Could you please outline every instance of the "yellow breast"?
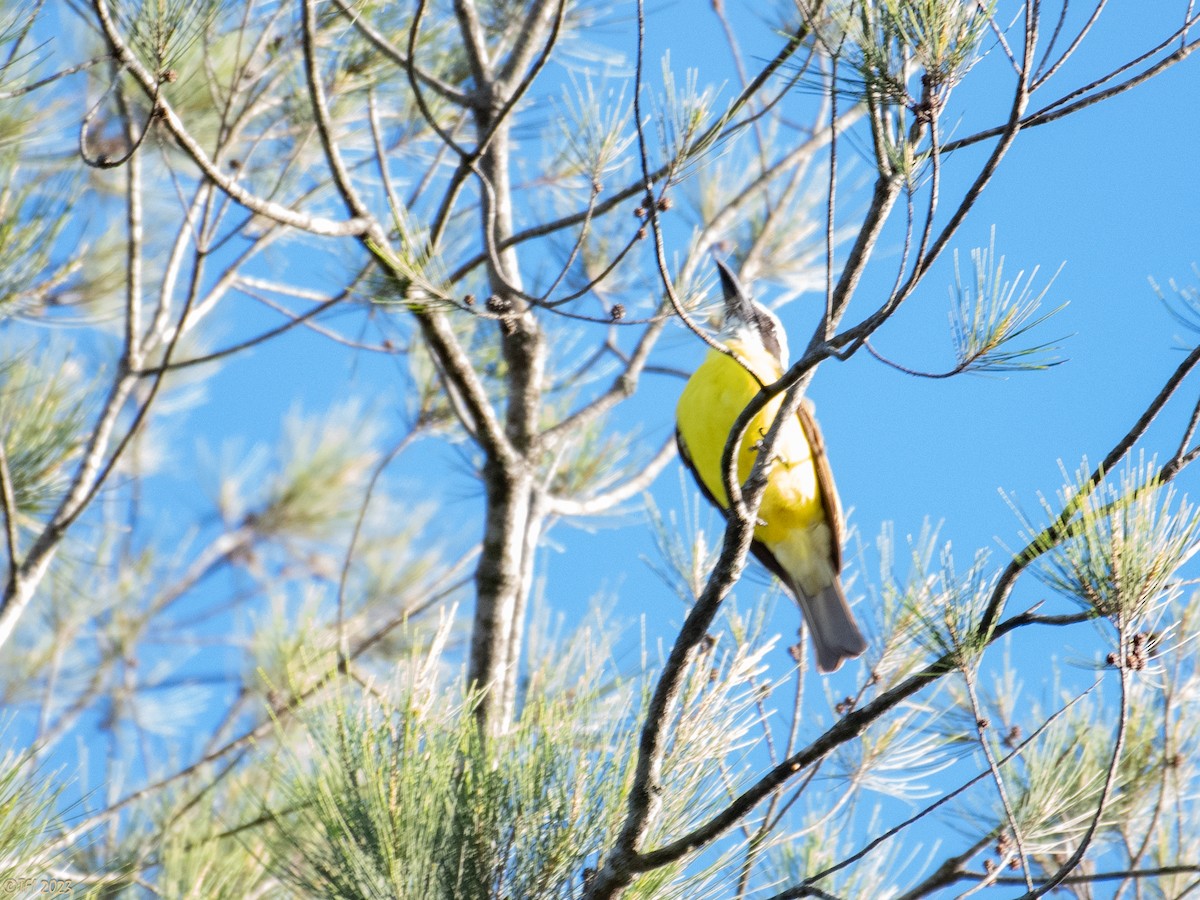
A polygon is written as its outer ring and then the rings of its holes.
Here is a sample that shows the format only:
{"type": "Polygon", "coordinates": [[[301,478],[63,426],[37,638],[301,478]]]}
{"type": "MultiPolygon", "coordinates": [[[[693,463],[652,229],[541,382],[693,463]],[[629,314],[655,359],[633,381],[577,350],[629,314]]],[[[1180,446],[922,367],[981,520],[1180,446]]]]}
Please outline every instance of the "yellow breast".
{"type": "MultiPolygon", "coordinates": [[[[759,383],[738,361],[713,350],[689,380],[677,405],[677,427],[698,476],[724,509],[730,506],[721,471],[721,458],[735,420],[759,390],[759,383]]],[[[825,512],[810,448],[798,418],[793,416],[782,428],[774,449],[774,460],[768,474],[768,483],[758,515],[762,523],[756,529],[755,538],[769,546],[780,544],[825,522],[825,512]]],[[[737,468],[739,483],[748,477],[757,456],[756,446],[766,435],[782,401],[782,396],[773,399],[754,419],[740,443],[737,468]]],[[[753,367],[766,384],[782,374],[776,361],[764,351],[747,355],[743,346],[730,346],[753,367]]]]}

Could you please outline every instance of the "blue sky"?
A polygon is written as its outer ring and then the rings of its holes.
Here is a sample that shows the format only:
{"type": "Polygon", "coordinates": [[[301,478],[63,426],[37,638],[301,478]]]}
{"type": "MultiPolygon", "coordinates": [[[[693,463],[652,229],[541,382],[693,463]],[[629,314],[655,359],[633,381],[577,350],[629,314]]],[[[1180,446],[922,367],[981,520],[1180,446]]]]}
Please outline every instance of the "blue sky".
{"type": "MultiPolygon", "coordinates": [[[[999,493],[1004,489],[1030,514],[1038,511],[1038,492],[1053,494],[1062,484],[1060,464],[1073,474],[1085,457],[1095,462],[1123,434],[1183,356],[1179,349],[1196,340],[1165,311],[1147,280],[1192,282],[1200,213],[1200,184],[1188,174],[1200,123],[1190,98],[1195,84],[1194,66],[1187,64],[1108,102],[1023,134],[952,243],[966,272],[972,247],[987,247],[994,227],[996,249],[1011,276],[1037,268],[1035,290],[1052,281],[1043,308],[1068,307],[1034,333],[1034,340],[1058,340],[1065,363],[1045,371],[933,381],[895,372],[861,352],[848,362],[826,361],[811,387],[843,501],[864,545],[872,547],[883,523],[893,523],[897,537],[918,533],[928,519],[953,546],[964,565],[979,547],[1004,555],[996,539],[1017,547],[1019,523],[999,493]]],[[[908,305],[876,336],[877,350],[912,368],[940,372],[953,364],[948,316],[954,257],[946,252],[908,305]]],[[[1125,4],[1107,12],[1094,32],[1094,45],[1045,89],[1047,99],[1057,96],[1126,54],[1132,40],[1139,49],[1150,43],[1141,12],[1125,4]]],[[[674,26],[678,5],[666,5],[647,16],[649,40],[669,43],[676,72],[692,64],[712,66],[718,41],[712,17],[699,17],[693,30],[674,26]]],[[[990,59],[967,79],[958,134],[1003,115],[1012,72],[990,59]]],[[[627,585],[616,608],[635,616],[641,609],[636,571],[623,564],[638,552],[640,537],[602,536],[624,550],[607,555],[595,578],[627,585]]],[[[847,321],[871,308],[875,298],[890,285],[901,242],[895,229],[886,233],[847,321]]],[[[681,384],[665,378],[646,384],[651,399],[638,407],[648,435],[668,434],[681,384]]],[[[806,341],[821,300],[808,294],[780,311],[794,348],[806,341]]],[[[943,209],[983,159],[980,148],[954,154],[947,164],[943,209]]],[[[1149,453],[1169,453],[1190,407],[1169,407],[1147,445],[1149,453]]],[[[653,495],[661,507],[679,508],[679,481],[672,466],[659,478],[653,495]]],[[[551,559],[552,585],[580,572],[576,554],[551,559]]],[[[667,338],[678,358],[697,362],[705,351],[696,340],[667,338]]],[[[870,170],[845,144],[843,164],[864,180],[870,170]]],[[[1032,602],[1046,593],[1030,580],[1018,595],[1032,602]]],[[[771,300],[771,284],[752,286],[759,299],[771,300]]],[[[843,224],[854,220],[854,200],[841,212],[843,224]]],[[[762,32],[763,57],[776,45],[762,32]]]]}
{"type": "MultiPolygon", "coordinates": [[[[1053,281],[1044,305],[1068,307],[1033,335],[1038,341],[1059,339],[1064,364],[1042,372],[931,381],[893,371],[862,352],[848,361],[823,364],[811,388],[842,498],[866,555],[853,563],[860,595],[875,582],[874,541],[889,522],[900,544],[932,522],[964,568],[982,547],[1002,566],[1005,546],[1018,546],[1020,525],[1000,494],[1002,490],[1036,517],[1039,492],[1052,495],[1062,484],[1060,465],[1073,474],[1085,457],[1095,462],[1121,436],[1181,358],[1180,348],[1193,340],[1158,302],[1147,280],[1191,282],[1200,222],[1200,184],[1188,173],[1200,128],[1192,99],[1195,66],[1186,63],[1144,86],[1091,109],[1023,134],[951,245],[967,271],[970,251],[992,240],[1011,275],[1038,267],[1035,289],[1053,281]]],[[[392,361],[328,354],[322,338],[303,332],[230,363],[209,388],[208,402],[186,421],[197,446],[217,447],[231,434],[244,444],[273,440],[277,418],[292,407],[320,411],[348,396],[366,393],[377,402],[401,387],[392,361]]],[[[596,528],[556,527],[543,551],[546,602],[568,623],[581,620],[597,598],[627,635],[625,659],[636,659],[643,615],[650,644],[671,638],[684,612],[642,559],[654,555],[638,503],[629,503],[625,515],[586,523],[596,528]]],[[[907,306],[876,337],[879,351],[910,367],[938,372],[953,364],[948,318],[953,256],[947,251],[907,306]]],[[[679,27],[680,4],[666,4],[648,13],[648,73],[657,81],[659,52],[669,47],[675,73],[700,65],[702,82],[724,82],[723,99],[735,91],[727,53],[712,15],[697,16],[688,30],[679,27]]],[[[1101,19],[1090,48],[1045,91],[1052,98],[1127,55],[1130,40],[1142,49],[1150,41],[1138,10],[1117,5],[1101,19]]],[[[477,515],[478,502],[456,452],[426,448],[405,457],[390,475],[395,484],[419,490],[450,473],[445,496],[454,523],[477,515]]],[[[956,133],[1000,121],[1012,76],[997,56],[981,65],[961,92],[956,133]]],[[[681,380],[647,375],[641,394],[615,420],[642,429],[648,452],[670,434],[681,380]]],[[[849,316],[861,315],[890,284],[900,247],[899,230],[886,231],[849,316]]],[[[849,142],[843,144],[842,225],[854,224],[870,169],[849,142]]],[[[777,38],[753,15],[738,7],[731,12],[747,29],[746,63],[752,70],[777,47],[777,38]]],[[[681,494],[678,463],[670,464],[651,491],[658,507],[667,515],[698,499],[689,483],[681,494]]],[[[820,299],[807,294],[779,311],[796,349],[814,325],[820,299]]],[[[685,367],[697,364],[705,349],[680,327],[661,341],[659,360],[685,367]]],[[[983,159],[983,148],[961,150],[946,164],[943,209],[983,159]]],[[[1183,404],[1169,408],[1147,444],[1148,453],[1167,453],[1189,409],[1183,404]]],[[[633,58],[630,21],[598,30],[593,41],[633,58]]],[[[751,603],[768,579],[753,565],[750,578],[736,592],[741,604],[751,603]]],[[[1042,585],[1026,577],[1013,602],[1018,606],[1048,597],[1042,585]]],[[[782,601],[773,624],[786,636],[793,634],[799,615],[782,601]]],[[[1093,632],[1082,630],[1073,658],[1097,653],[1093,632]]],[[[775,287],[764,282],[751,287],[757,297],[770,303],[775,287]]],[[[668,251],[682,249],[686,234],[668,232],[668,251]]],[[[555,96],[564,72],[552,69],[547,93],[555,96]]],[[[473,532],[455,527],[459,541],[474,540],[473,532]]],[[[710,533],[720,528],[720,516],[708,514],[710,533]]],[[[188,466],[180,460],[174,468],[186,480],[188,466]]]]}
{"type": "MultiPolygon", "coordinates": [[[[1194,60],[1121,97],[1023,134],[951,245],[967,269],[970,249],[994,242],[1009,274],[1039,268],[1034,285],[1040,289],[1062,267],[1047,295],[1046,308],[1069,305],[1033,337],[1060,341],[1064,364],[1042,372],[933,381],[896,373],[862,352],[847,362],[830,360],[820,368],[811,389],[842,498],[866,554],[851,565],[865,607],[875,580],[874,540],[890,522],[900,543],[932,521],[966,569],[977,548],[988,548],[1002,566],[1003,546],[1018,546],[1020,524],[999,494],[1001,489],[1036,516],[1039,492],[1052,494],[1085,457],[1096,462],[1127,429],[1197,338],[1167,313],[1147,281],[1198,283],[1190,268],[1200,257],[1200,183],[1193,174],[1200,131],[1194,60]]],[[[207,386],[205,402],[172,422],[178,447],[156,485],[166,532],[180,510],[207,516],[214,482],[195,476],[209,450],[276,441],[281,419],[290,409],[324,410],[350,396],[365,395],[396,423],[404,382],[391,359],[331,352],[324,338],[301,330],[229,363],[207,386]]],[[[582,620],[597,597],[625,633],[620,662],[633,662],[644,631],[650,646],[671,639],[685,612],[642,560],[654,556],[642,509],[633,501],[622,516],[596,522],[593,530],[558,525],[542,553],[546,601],[568,624],[582,620]]],[[[877,336],[876,349],[907,366],[938,372],[953,364],[948,324],[953,254],[945,253],[912,300],[877,336]]],[[[733,74],[714,18],[673,2],[650,10],[648,70],[657,81],[659,54],[669,46],[675,72],[700,65],[702,82],[726,82],[722,98],[733,95],[733,74]]],[[[444,484],[439,530],[465,545],[477,539],[478,499],[456,451],[426,446],[403,458],[390,474],[393,485],[422,498],[431,481],[444,484]]],[[[1139,4],[1113,3],[1097,28],[1091,47],[1045,91],[1053,97],[1151,41],[1139,4]]],[[[638,398],[616,417],[618,424],[640,427],[648,453],[670,434],[681,380],[649,374],[638,398]]],[[[977,84],[962,94],[960,133],[999,119],[1010,74],[996,58],[980,67],[977,84]]],[[[901,242],[894,227],[886,232],[848,319],[865,312],[890,285],[901,242]]],[[[843,146],[843,207],[839,224],[853,225],[871,169],[849,144],[843,146]]],[[[654,502],[665,515],[684,515],[684,505],[702,502],[672,462],[653,487],[654,502]]],[[[1170,452],[1198,390],[1189,384],[1151,432],[1147,453],[1170,452]]],[[[732,16],[748,30],[747,65],[753,69],[776,50],[778,40],[746,6],[730,4],[732,16]]],[[[1093,631],[1084,627],[1061,646],[1059,634],[1034,643],[1028,659],[1038,662],[1049,650],[1073,661],[1098,653],[1093,631]]],[[[804,345],[821,306],[818,296],[806,295],[779,311],[794,348],[804,345]]],[[[663,339],[659,361],[690,368],[702,358],[704,347],[680,327],[663,339]]],[[[946,164],[946,204],[978,165],[983,151],[971,147],[946,164]]],[[[596,32],[595,43],[633,56],[632,30],[624,19],[596,32]]],[[[790,641],[799,617],[789,601],[777,601],[773,626],[790,641]]],[[[321,276],[333,262],[310,257],[283,261],[293,274],[321,276]]],[[[248,335],[279,320],[257,310],[243,314],[232,331],[248,335]]],[[[751,605],[768,580],[755,568],[737,592],[739,606],[751,605]]],[[[1042,585],[1026,577],[1013,602],[1015,609],[1048,597],[1042,585]]],[[[828,680],[832,694],[844,693],[857,677],[852,667],[828,680]]],[[[777,288],[761,282],[750,289],[769,303],[777,288]]],[[[551,69],[546,94],[555,94],[565,72],[551,69]]],[[[687,234],[679,227],[667,237],[682,250],[687,234]]],[[[707,512],[712,543],[722,522],[707,512]]],[[[788,661],[781,648],[771,661],[782,668],[788,661]]],[[[209,339],[223,346],[230,332],[209,339]]]]}

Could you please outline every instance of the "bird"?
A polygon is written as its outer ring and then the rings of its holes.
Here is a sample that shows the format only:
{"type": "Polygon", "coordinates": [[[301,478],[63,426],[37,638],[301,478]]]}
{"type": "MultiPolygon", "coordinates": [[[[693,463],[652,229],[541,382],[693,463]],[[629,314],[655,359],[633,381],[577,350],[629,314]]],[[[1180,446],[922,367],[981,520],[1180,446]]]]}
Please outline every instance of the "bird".
{"type": "MultiPolygon", "coordinates": [[[[812,637],[819,673],[829,673],[866,651],[867,644],[850,610],[841,581],[844,520],[820,430],[806,397],[793,420],[783,423],[774,446],[751,548],[757,559],[780,580],[799,605],[812,637]]],[[[787,336],[777,316],[751,299],[727,264],[715,259],[724,295],[724,317],[718,338],[734,356],[712,349],[686,383],[676,408],[676,439],[680,457],[707,499],[728,516],[729,503],[720,461],[736,420],[763,387],[780,379],[788,365],[787,336]]],[[[739,483],[748,478],[759,449],[783,400],[782,393],[764,407],[745,430],[736,458],[739,483]]]]}

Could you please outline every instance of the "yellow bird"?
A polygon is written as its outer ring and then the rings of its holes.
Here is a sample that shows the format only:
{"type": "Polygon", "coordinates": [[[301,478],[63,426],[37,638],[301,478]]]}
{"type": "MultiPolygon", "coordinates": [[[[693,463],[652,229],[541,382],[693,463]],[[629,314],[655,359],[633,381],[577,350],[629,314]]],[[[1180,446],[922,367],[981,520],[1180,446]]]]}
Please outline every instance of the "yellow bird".
{"type": "MultiPolygon", "coordinates": [[[[819,672],[832,672],[866,650],[866,642],[853,618],[841,586],[843,518],[820,432],[806,400],[794,420],[784,423],[777,438],[751,550],[796,599],[812,634],[819,672]]],[[[717,260],[725,301],[725,316],[719,339],[751,369],[713,349],[689,380],[678,402],[676,434],[680,455],[710,502],[727,512],[729,503],[721,472],[721,457],[736,419],[764,385],[774,383],[787,368],[786,335],[774,314],[749,298],[732,272],[717,260]]],[[[737,453],[737,478],[744,484],[757,457],[756,445],[765,437],[784,397],[773,398],[748,426],[737,453]]]]}

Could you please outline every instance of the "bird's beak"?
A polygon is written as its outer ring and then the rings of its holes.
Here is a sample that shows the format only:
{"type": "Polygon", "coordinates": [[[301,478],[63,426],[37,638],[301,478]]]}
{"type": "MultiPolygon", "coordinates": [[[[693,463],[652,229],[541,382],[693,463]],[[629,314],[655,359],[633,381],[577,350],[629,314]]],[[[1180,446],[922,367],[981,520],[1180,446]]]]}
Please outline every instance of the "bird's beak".
{"type": "Polygon", "coordinates": [[[767,308],[753,302],[734,273],[724,262],[715,259],[723,289],[725,302],[725,315],[721,333],[726,339],[740,335],[743,341],[747,333],[752,334],[765,350],[773,356],[782,368],[787,366],[787,348],[786,335],[777,317],[767,308]]]}
{"type": "Polygon", "coordinates": [[[721,260],[716,259],[715,263],[719,273],[725,301],[725,323],[726,327],[736,323],[751,324],[756,320],[752,303],[733,271],[721,260]]]}

